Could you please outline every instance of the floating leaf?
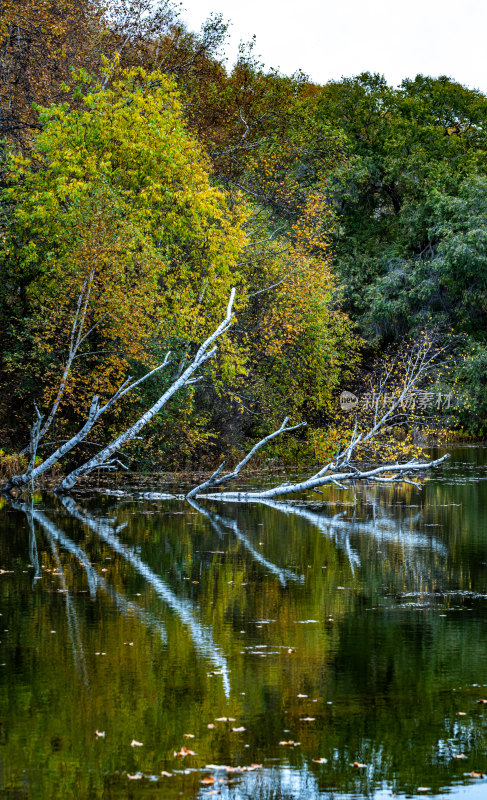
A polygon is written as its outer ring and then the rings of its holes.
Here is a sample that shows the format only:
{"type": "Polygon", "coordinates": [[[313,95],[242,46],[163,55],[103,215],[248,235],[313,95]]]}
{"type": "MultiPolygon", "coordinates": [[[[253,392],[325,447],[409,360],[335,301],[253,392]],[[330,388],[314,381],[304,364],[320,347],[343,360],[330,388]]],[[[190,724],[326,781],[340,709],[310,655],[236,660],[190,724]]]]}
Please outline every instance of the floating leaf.
{"type": "Polygon", "coordinates": [[[202,778],[200,782],[201,783],[205,785],[213,785],[215,782],[215,778],[212,776],[206,776],[202,778]]]}
{"type": "Polygon", "coordinates": [[[195,755],[197,754],[193,751],[189,749],[184,746],[182,746],[180,751],[178,752],[174,752],[174,756],[177,757],[185,757],[189,755],[195,755]]]}

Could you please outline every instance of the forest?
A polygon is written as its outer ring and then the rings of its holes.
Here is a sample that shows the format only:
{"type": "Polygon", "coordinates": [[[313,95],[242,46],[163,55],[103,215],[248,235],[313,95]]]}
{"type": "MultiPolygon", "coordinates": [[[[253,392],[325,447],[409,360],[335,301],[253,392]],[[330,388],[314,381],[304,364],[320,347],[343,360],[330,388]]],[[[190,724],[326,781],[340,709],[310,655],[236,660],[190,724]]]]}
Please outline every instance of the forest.
{"type": "Polygon", "coordinates": [[[487,97],[446,77],[418,76],[392,88],[380,75],[367,73],[318,86],[298,71],[292,77],[262,68],[251,44],[242,44],[236,64],[229,70],[220,56],[228,25],[216,14],[197,33],[183,26],[172,3],[153,4],[147,0],[4,0],[0,15],[0,455],[3,478],[24,467],[33,418],[39,414],[40,461],[73,435],[92,413],[93,430],[68,457],[71,469],[138,419],[183,373],[222,318],[234,286],[235,321],[220,339],[218,350],[149,423],[142,437],[133,437],[120,453],[121,465],[140,472],[212,467],[222,454],[235,464],[250,445],[291,419],[292,435],[273,441],[260,459],[290,463],[323,461],[350,439],[354,422],[339,404],[343,391],[350,392],[368,417],[362,399],[374,395],[387,372],[391,397],[399,397],[414,347],[442,355],[415,386],[416,400],[380,441],[387,453],[412,452],[419,436],[480,440],[486,433],[487,295],[487,97]],[[105,403],[104,425],[98,425],[92,396],[105,403]]]}

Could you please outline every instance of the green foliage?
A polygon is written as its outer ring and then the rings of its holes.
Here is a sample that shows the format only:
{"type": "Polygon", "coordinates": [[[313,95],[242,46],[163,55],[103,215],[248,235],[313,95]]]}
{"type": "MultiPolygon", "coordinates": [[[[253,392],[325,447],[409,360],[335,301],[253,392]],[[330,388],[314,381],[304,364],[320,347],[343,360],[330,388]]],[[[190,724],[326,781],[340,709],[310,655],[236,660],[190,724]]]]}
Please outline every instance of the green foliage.
{"type": "Polygon", "coordinates": [[[430,263],[443,233],[438,228],[438,195],[457,196],[463,182],[487,167],[487,141],[485,133],[487,118],[487,99],[479,92],[468,90],[446,78],[433,79],[420,76],[413,81],[404,81],[399,89],[392,89],[377,75],[364,74],[356,78],[330,84],[322,90],[320,113],[342,124],[349,139],[349,161],[329,176],[329,186],[334,195],[339,222],[336,235],[337,269],[343,283],[347,305],[369,336],[398,337],[417,325],[422,325],[430,309],[435,314],[444,308],[444,292],[430,263]]]}
{"type": "MultiPolygon", "coordinates": [[[[141,68],[119,73],[113,64],[109,90],[98,86],[82,88],[82,107],[71,109],[68,103],[39,110],[43,129],[28,157],[11,154],[9,184],[3,191],[4,223],[0,251],[0,319],[8,338],[4,346],[4,371],[21,396],[29,395],[41,377],[47,388],[43,403],[48,404],[59,376],[79,293],[86,282],[91,286],[81,351],[65,397],[73,407],[85,407],[93,391],[106,396],[126,373],[129,361],[151,364],[171,342],[190,343],[212,329],[228,299],[231,284],[239,279],[235,261],[244,240],[239,210],[230,210],[222,192],[210,184],[208,159],[185,128],[178,93],[173,81],[160,73],[146,74],[141,68]]],[[[239,370],[241,363],[229,347],[223,365],[227,378],[239,370]]]]}

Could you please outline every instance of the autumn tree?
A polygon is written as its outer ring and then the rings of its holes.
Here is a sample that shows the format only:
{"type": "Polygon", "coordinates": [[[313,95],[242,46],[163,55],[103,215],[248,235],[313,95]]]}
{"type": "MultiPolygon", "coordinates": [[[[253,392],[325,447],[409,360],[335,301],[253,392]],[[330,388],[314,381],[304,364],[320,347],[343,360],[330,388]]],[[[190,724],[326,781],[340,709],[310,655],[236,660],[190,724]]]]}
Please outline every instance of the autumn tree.
{"type": "MultiPolygon", "coordinates": [[[[2,361],[3,383],[9,386],[2,409],[14,407],[22,415],[25,401],[38,393],[40,383],[44,384],[43,405],[51,403],[65,354],[77,302],[88,281],[90,292],[81,345],[62,401],[72,409],[85,407],[92,393],[109,394],[125,372],[129,362],[152,364],[166,345],[184,358],[186,344],[211,326],[237,275],[236,260],[244,240],[239,209],[229,210],[224,194],[210,184],[208,159],[185,128],[175,83],[160,73],[147,74],[139,69],[119,72],[114,66],[109,89],[96,85],[82,72],[77,108],[66,103],[38,110],[42,127],[29,156],[11,155],[9,163],[9,185],[3,192],[3,233],[0,257],[2,279],[0,312],[3,334],[2,361]]],[[[238,367],[238,358],[227,359],[229,374],[238,367]]]]}

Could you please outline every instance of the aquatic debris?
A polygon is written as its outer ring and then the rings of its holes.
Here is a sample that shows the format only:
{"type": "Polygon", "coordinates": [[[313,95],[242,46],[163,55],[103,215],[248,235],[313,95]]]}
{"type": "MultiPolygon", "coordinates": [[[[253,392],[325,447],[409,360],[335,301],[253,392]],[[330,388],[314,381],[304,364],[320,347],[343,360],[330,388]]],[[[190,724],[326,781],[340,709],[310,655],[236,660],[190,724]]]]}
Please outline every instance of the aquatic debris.
{"type": "Polygon", "coordinates": [[[206,765],[205,769],[209,770],[216,771],[222,770],[231,773],[237,773],[254,771],[260,769],[264,766],[261,764],[252,763],[250,766],[237,766],[215,765],[206,765]]]}
{"type": "Polygon", "coordinates": [[[180,751],[178,752],[174,751],[174,757],[182,758],[187,756],[190,755],[198,755],[193,751],[184,746],[182,746],[180,751]]]}

